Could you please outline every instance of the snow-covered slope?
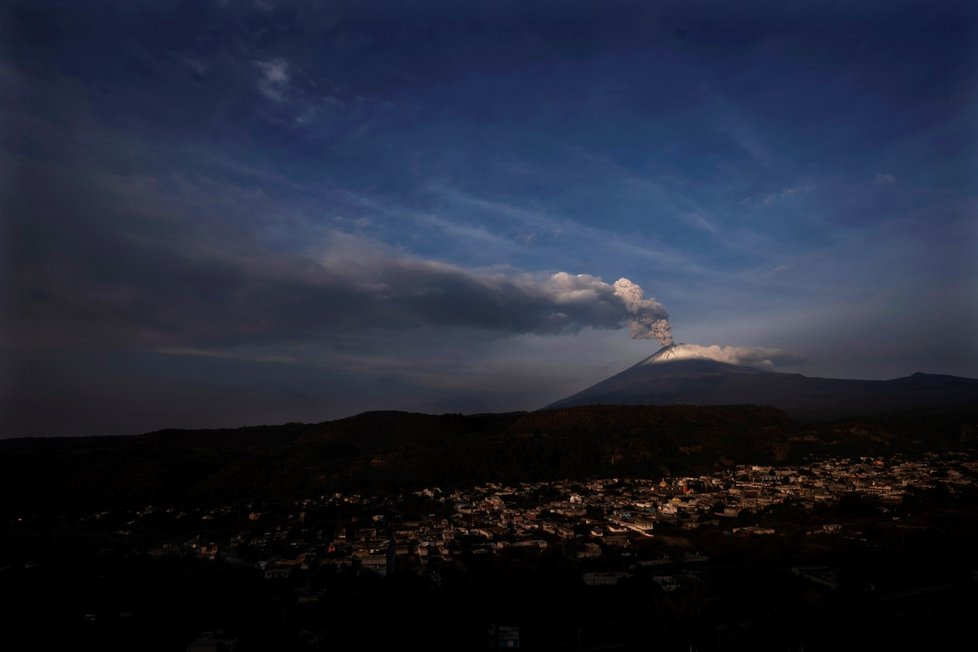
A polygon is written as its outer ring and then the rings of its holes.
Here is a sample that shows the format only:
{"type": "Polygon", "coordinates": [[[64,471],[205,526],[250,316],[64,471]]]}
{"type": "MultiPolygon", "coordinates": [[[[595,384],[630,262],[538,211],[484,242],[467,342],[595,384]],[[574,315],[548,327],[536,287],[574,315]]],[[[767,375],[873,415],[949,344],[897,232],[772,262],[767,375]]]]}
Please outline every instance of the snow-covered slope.
{"type": "Polygon", "coordinates": [[[681,360],[696,359],[713,360],[724,362],[726,360],[720,360],[710,349],[719,349],[719,347],[706,347],[681,343],[676,343],[664,347],[652,355],[640,362],[639,364],[657,364],[681,360]]]}

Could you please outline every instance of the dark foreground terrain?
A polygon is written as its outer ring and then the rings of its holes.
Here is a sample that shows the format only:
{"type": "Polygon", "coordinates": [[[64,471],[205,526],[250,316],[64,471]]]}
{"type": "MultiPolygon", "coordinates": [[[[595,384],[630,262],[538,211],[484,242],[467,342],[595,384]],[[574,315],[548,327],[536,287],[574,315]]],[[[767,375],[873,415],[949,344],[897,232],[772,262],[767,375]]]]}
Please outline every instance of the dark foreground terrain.
{"type": "Polygon", "coordinates": [[[564,650],[738,650],[939,649],[968,634],[978,601],[978,464],[975,410],[919,412],[833,422],[795,422],[772,408],[588,407],[527,414],[462,416],[373,413],[330,423],[197,432],[163,432],[129,438],[0,442],[3,499],[0,529],[0,596],[7,606],[2,638],[13,647],[173,650],[501,649],[564,650]]]}
{"type": "Polygon", "coordinates": [[[334,491],[386,492],[432,485],[447,488],[491,481],[508,482],[620,476],[650,477],[715,470],[735,464],[801,461],[813,455],[864,455],[943,450],[978,441],[978,407],[904,411],[881,416],[824,421],[796,421],[773,407],[735,406],[586,406],[527,413],[471,415],[430,415],[400,412],[372,412],[323,424],[291,424],[218,430],[170,430],[129,437],[95,437],[0,440],[0,516],[64,513],[160,504],[195,507],[222,504],[242,505],[256,501],[290,501],[334,491]]]}

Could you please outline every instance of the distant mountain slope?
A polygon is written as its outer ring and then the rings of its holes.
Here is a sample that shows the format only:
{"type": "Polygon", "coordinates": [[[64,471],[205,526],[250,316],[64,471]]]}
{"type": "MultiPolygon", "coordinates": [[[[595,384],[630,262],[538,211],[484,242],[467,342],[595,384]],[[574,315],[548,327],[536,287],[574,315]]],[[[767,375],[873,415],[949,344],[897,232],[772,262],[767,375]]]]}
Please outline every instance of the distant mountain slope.
{"type": "Polygon", "coordinates": [[[317,444],[338,447],[352,447],[364,453],[374,450],[393,450],[421,446],[430,446],[451,441],[463,437],[473,437],[504,430],[522,413],[485,414],[477,415],[447,414],[435,415],[397,411],[373,411],[309,427],[296,440],[296,444],[317,444]]]}
{"type": "Polygon", "coordinates": [[[774,406],[796,417],[811,418],[834,418],[858,415],[878,414],[911,409],[927,409],[948,406],[978,406],[978,380],[951,376],[916,373],[911,376],[886,381],[819,378],[776,372],[684,355],[681,345],[671,345],[630,368],[571,396],[551,404],[550,408],[603,404],[614,405],[720,405],[749,404],[774,406]]]}

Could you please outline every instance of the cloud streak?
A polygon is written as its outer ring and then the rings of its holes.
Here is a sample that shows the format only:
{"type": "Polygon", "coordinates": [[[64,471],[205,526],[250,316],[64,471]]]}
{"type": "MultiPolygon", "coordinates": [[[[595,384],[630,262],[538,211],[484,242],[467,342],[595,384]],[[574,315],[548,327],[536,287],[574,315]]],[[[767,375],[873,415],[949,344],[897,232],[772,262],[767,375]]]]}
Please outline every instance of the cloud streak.
{"type": "Polygon", "coordinates": [[[475,271],[436,261],[396,254],[392,250],[341,234],[324,256],[308,281],[314,291],[349,296],[349,305],[357,305],[360,309],[349,317],[361,327],[389,330],[428,325],[469,327],[511,333],[552,334],[577,331],[582,328],[611,329],[628,328],[634,339],[656,338],[664,344],[671,341],[667,310],[652,297],[646,298],[640,286],[623,277],[611,285],[594,275],[559,272],[548,274],[526,274],[493,270],[475,271]]]}
{"type": "Polygon", "coordinates": [[[63,342],[66,329],[81,339],[103,337],[153,349],[311,341],[341,333],[370,332],[380,337],[410,329],[462,328],[501,334],[565,334],[587,329],[629,329],[632,338],[671,341],[667,310],[639,286],[624,277],[612,284],[590,274],[531,274],[505,269],[473,270],[433,260],[412,256],[371,241],[335,232],[316,258],[283,252],[230,250],[201,244],[185,248],[178,240],[156,250],[149,247],[128,259],[126,266],[100,278],[55,275],[36,279],[30,291],[22,294],[20,329],[36,342],[63,342]]]}

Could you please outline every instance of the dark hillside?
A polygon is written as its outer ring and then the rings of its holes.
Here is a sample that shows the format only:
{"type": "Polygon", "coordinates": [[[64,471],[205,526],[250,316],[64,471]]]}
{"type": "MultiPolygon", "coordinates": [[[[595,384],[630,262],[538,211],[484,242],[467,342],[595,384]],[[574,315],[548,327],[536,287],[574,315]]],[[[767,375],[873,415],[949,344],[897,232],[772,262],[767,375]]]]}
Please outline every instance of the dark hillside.
{"type": "Polygon", "coordinates": [[[978,409],[913,411],[883,416],[814,422],[796,422],[778,409],[755,406],[603,406],[597,405],[522,413],[470,415],[429,415],[399,412],[373,412],[322,424],[291,424],[224,430],[162,431],[134,437],[0,440],[0,514],[68,512],[161,504],[194,506],[292,500],[339,490],[382,491],[429,486],[453,487],[488,481],[520,482],[566,478],[621,477],[703,472],[738,463],[766,463],[801,459],[805,455],[874,455],[972,445],[978,431],[978,409]]]}

